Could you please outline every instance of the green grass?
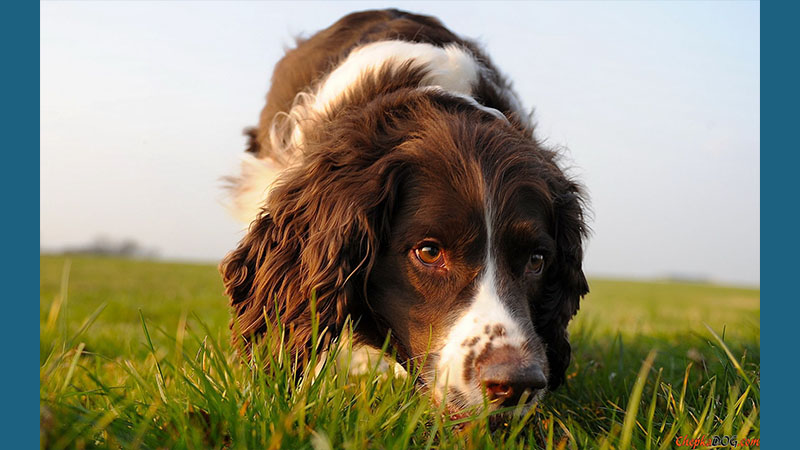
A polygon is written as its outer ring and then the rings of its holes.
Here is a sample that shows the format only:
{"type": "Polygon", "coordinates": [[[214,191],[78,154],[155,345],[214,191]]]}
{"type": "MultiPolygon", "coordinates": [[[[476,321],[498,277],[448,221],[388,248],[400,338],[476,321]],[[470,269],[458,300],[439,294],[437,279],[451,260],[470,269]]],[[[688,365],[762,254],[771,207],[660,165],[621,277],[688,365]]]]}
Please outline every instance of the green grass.
{"type": "Polygon", "coordinates": [[[326,365],[321,374],[298,383],[289,360],[274,361],[267,371],[255,369],[264,361],[242,362],[228,346],[228,311],[219,276],[213,266],[143,262],[104,258],[43,256],[41,260],[40,345],[41,444],[43,448],[442,448],[572,448],[645,449],[676,448],[676,438],[736,434],[740,440],[759,437],[760,386],[759,357],[760,302],[758,290],[686,284],[590,280],[591,290],[571,328],[574,351],[567,382],[527,416],[515,418],[498,430],[489,431],[487,414],[479,411],[466,420],[453,421],[425,395],[415,392],[410,379],[377,375],[347,376],[326,365]]]}

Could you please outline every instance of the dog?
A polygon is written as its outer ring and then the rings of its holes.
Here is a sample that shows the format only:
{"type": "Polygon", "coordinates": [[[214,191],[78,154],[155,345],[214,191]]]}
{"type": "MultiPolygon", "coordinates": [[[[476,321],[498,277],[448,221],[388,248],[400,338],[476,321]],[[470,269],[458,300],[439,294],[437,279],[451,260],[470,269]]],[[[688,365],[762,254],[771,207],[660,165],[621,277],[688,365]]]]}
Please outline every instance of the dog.
{"type": "Polygon", "coordinates": [[[560,169],[560,155],[535,138],[533,123],[510,84],[476,43],[456,35],[435,18],[392,9],[353,13],[299,43],[277,63],[258,127],[246,130],[249,140],[240,175],[232,179],[232,209],[249,227],[240,244],[221,261],[220,269],[233,312],[233,341],[240,349],[281,322],[293,337],[286,345],[298,361],[306,361],[311,353],[313,296],[320,329],[341,337],[348,316],[356,323],[354,343],[380,349],[388,334],[397,363],[424,361],[417,383],[453,410],[482,405],[488,396],[490,408],[517,405],[523,397],[530,406],[564,381],[571,354],[567,326],[589,288],[582,268],[586,202],[582,186],[560,169]]]}

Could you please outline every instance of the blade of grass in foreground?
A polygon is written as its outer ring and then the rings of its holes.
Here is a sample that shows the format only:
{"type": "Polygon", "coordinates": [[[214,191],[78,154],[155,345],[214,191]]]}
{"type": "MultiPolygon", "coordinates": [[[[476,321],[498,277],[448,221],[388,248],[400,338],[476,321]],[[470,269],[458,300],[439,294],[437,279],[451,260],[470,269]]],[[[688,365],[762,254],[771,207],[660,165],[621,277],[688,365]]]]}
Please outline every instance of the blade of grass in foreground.
{"type": "Polygon", "coordinates": [[[751,388],[753,394],[757,400],[760,400],[760,394],[759,390],[750,379],[745,372],[739,363],[736,359],[731,351],[725,343],[709,325],[704,323],[705,326],[725,352],[729,359],[736,369],[739,374],[751,388]]]}
{"type": "Polygon", "coordinates": [[[652,350],[648,355],[641,367],[629,399],[623,424],[620,446],[619,447],[620,450],[626,450],[630,448],[633,430],[637,415],[643,389],[649,372],[656,356],[656,350],[652,350]]]}
{"type": "Polygon", "coordinates": [[[654,386],[649,409],[647,417],[648,418],[646,432],[646,443],[645,450],[650,450],[653,443],[652,434],[653,427],[653,423],[655,412],[657,400],[658,388],[661,378],[663,372],[663,368],[659,369],[657,377],[654,386]]]}
{"type": "Polygon", "coordinates": [[[148,348],[152,355],[158,372],[155,377],[159,394],[164,403],[169,403],[166,393],[165,384],[165,380],[160,362],[150,336],[142,310],[139,308],[139,315],[141,320],[142,326],[147,342],[148,348]]]}

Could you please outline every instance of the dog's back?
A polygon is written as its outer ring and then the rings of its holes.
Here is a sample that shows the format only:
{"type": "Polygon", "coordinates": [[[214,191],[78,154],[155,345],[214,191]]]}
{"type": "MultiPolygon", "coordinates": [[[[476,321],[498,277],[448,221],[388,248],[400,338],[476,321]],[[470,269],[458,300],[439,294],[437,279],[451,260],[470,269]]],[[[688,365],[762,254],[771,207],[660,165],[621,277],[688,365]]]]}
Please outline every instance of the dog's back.
{"type": "MultiPolygon", "coordinates": [[[[247,131],[250,139],[247,151],[255,154],[260,158],[271,158],[276,156],[270,143],[270,130],[277,114],[291,110],[298,94],[308,92],[337,66],[356,48],[370,43],[389,40],[431,44],[440,47],[450,44],[456,44],[469,50],[476,59],[487,68],[486,75],[492,77],[495,85],[510,89],[508,83],[501,77],[488,58],[474,42],[460,37],[451,32],[436,18],[393,9],[357,12],[347,15],[329,27],[306,39],[298,38],[296,48],[287,52],[274,69],[266,104],[261,113],[258,127],[247,131]]],[[[516,107],[504,96],[500,95],[488,86],[477,86],[475,97],[484,105],[504,112],[516,107]]]]}

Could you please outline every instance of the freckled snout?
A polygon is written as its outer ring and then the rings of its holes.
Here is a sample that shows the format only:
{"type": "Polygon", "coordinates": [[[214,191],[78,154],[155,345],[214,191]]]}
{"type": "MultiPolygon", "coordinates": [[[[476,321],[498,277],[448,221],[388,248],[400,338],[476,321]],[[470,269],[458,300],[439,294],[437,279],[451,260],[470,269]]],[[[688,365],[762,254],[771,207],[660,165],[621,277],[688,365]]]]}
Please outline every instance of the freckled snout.
{"type": "Polygon", "coordinates": [[[488,398],[493,401],[497,401],[501,406],[512,406],[517,405],[521,397],[526,390],[532,395],[537,391],[545,388],[547,384],[547,379],[542,369],[538,364],[525,362],[519,352],[507,347],[498,350],[482,363],[479,369],[480,380],[486,390],[488,398]]]}

